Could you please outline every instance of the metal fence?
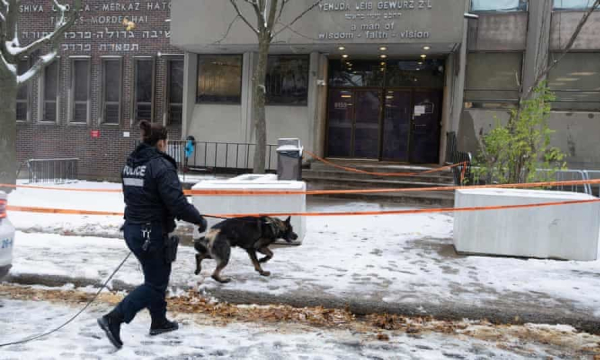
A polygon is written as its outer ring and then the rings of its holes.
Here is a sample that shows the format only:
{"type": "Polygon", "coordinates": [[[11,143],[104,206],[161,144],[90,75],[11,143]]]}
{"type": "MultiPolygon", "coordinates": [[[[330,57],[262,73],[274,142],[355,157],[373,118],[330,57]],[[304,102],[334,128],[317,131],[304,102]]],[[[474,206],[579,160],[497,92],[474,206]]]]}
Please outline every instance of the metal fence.
{"type": "MultiPolygon", "coordinates": [[[[470,183],[472,183],[472,175],[471,171],[472,157],[471,153],[458,151],[457,137],[455,132],[447,132],[446,155],[446,165],[450,165],[462,163],[466,163],[466,168],[464,171],[464,178],[470,183]]],[[[455,185],[461,185],[461,178],[463,174],[463,165],[452,168],[455,185]]]]}
{"type": "MultiPolygon", "coordinates": [[[[583,171],[586,177],[586,180],[596,180],[600,179],[600,170],[585,170],[583,171]]],[[[588,194],[600,197],[600,184],[589,184],[587,185],[588,189],[588,194]]]]}
{"type": "Polygon", "coordinates": [[[79,159],[75,158],[67,158],[65,159],[31,159],[26,161],[26,164],[29,171],[29,183],[64,183],[74,181],[78,179],[78,165],[79,159]]]}
{"type": "MultiPolygon", "coordinates": [[[[183,140],[174,141],[170,140],[168,146],[167,153],[175,159],[180,169],[186,172],[208,172],[212,173],[225,172],[243,172],[248,171],[253,168],[254,162],[254,155],[256,148],[256,144],[242,143],[206,142],[198,141],[194,142],[194,148],[189,157],[186,157],[186,147],[187,141],[183,140]]],[[[276,171],[277,167],[277,155],[276,151],[277,145],[269,144],[266,150],[266,160],[265,169],[271,171],[276,171]]]]}
{"type": "MultiPolygon", "coordinates": [[[[547,169],[537,169],[536,172],[537,178],[534,180],[538,182],[551,181],[561,182],[568,181],[583,181],[587,180],[587,176],[584,170],[558,170],[558,171],[547,169]],[[551,176],[549,175],[553,172],[555,173],[551,176]]],[[[589,194],[591,193],[589,185],[560,185],[549,188],[548,190],[564,191],[573,192],[577,192],[589,194]]]]}

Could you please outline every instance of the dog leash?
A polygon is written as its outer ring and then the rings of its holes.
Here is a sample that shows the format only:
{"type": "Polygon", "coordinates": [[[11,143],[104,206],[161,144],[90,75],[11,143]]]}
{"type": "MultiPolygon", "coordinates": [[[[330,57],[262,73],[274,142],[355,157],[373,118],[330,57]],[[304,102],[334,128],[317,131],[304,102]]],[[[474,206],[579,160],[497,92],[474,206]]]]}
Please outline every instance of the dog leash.
{"type": "Polygon", "coordinates": [[[17,345],[35,341],[59,331],[60,330],[65,327],[72,322],[84,312],[92,303],[96,301],[101,292],[106,288],[108,284],[116,274],[122,267],[131,255],[133,253],[130,251],[127,255],[103,284],[97,292],[89,302],[77,313],[64,323],[58,327],[48,332],[37,335],[31,336],[27,338],[17,341],[6,343],[0,344],[0,348],[13,345],[17,345]]]}

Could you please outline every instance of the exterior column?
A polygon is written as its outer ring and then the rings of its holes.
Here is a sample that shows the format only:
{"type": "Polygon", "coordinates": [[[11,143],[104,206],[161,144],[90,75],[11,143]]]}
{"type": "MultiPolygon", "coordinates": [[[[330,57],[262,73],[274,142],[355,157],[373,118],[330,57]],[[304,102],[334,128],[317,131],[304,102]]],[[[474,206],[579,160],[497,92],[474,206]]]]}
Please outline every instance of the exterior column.
{"type": "Polygon", "coordinates": [[[535,80],[541,69],[546,65],[548,60],[547,56],[549,48],[551,20],[553,4],[552,0],[529,1],[529,21],[526,48],[522,73],[523,88],[525,91],[534,85],[535,80]]]}
{"type": "Polygon", "coordinates": [[[182,130],[181,134],[183,140],[188,136],[189,126],[193,118],[193,114],[196,101],[196,92],[198,60],[197,54],[186,52],[184,58],[184,70],[183,97],[182,130]]]}

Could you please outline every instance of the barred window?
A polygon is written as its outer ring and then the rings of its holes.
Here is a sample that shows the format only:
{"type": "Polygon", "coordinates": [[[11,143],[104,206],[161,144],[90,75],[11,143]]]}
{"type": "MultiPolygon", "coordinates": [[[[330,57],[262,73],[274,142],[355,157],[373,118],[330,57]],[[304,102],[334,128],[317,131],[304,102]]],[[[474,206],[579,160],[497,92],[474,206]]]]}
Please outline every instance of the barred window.
{"type": "Polygon", "coordinates": [[[465,93],[464,99],[466,108],[476,107],[477,108],[494,108],[511,107],[515,106],[518,101],[520,84],[522,71],[522,61],[523,57],[522,53],[468,53],[465,93]]]}
{"type": "Polygon", "coordinates": [[[517,11],[526,11],[528,3],[527,0],[471,0],[471,11],[498,11],[502,12],[517,11]]]}
{"type": "Polygon", "coordinates": [[[78,123],[87,123],[89,119],[90,81],[90,59],[72,59],[72,97],[71,122],[78,123]]]}
{"type": "Polygon", "coordinates": [[[153,121],[153,104],[154,82],[154,59],[151,58],[135,59],[135,96],[134,111],[135,115],[134,117],[136,121],[146,120],[153,121]]]}
{"type": "Polygon", "coordinates": [[[201,54],[198,58],[198,75],[197,98],[197,103],[237,104],[241,103],[242,62],[242,55],[206,56],[201,54]]]}
{"type": "Polygon", "coordinates": [[[43,85],[42,89],[43,93],[42,97],[43,101],[42,106],[43,106],[40,121],[47,122],[57,122],[59,87],[59,61],[56,60],[44,69],[43,85]]]}
{"type": "Polygon", "coordinates": [[[310,64],[308,56],[269,56],[268,60],[266,80],[265,84],[266,88],[266,103],[269,105],[307,105],[309,74],[309,68],[310,64]]]}
{"type": "MultiPolygon", "coordinates": [[[[17,92],[16,107],[16,121],[27,121],[29,117],[29,94],[30,92],[29,83],[20,86],[17,92]]],[[[29,62],[26,60],[22,60],[18,62],[17,70],[19,75],[23,75],[29,68],[29,62]]]]}
{"type": "Polygon", "coordinates": [[[119,124],[121,117],[122,76],[122,60],[119,58],[113,58],[111,59],[103,59],[102,65],[103,71],[103,92],[102,115],[103,123],[110,124],[119,124]]]}
{"type": "MultiPolygon", "coordinates": [[[[553,105],[553,109],[568,110],[600,110],[600,53],[568,53],[551,71],[548,77],[548,86],[556,94],[556,99],[553,105]]],[[[561,55],[558,53],[552,53],[549,61],[552,61],[561,55]]]]}
{"type": "Polygon", "coordinates": [[[182,124],[183,99],[183,90],[184,68],[184,59],[172,59],[168,61],[168,105],[168,124],[182,124]]]}

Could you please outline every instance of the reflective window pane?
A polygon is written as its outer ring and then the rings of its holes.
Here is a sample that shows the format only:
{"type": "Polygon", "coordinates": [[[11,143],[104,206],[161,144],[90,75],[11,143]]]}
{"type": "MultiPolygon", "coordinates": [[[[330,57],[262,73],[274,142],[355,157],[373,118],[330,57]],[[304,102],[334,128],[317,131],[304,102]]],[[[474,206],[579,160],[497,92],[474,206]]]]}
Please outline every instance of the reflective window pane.
{"type": "Polygon", "coordinates": [[[58,88],[59,66],[59,61],[55,61],[44,69],[43,94],[43,116],[42,121],[56,122],[57,116],[57,106],[58,88]]]}
{"type": "MultiPolygon", "coordinates": [[[[557,98],[553,106],[557,109],[580,110],[596,110],[600,109],[600,53],[568,53],[551,71],[548,78],[548,86],[555,94],[557,98]]],[[[561,55],[558,54],[552,54],[550,61],[561,55]]]]}
{"type": "Polygon", "coordinates": [[[90,61],[87,59],[75,59],[72,64],[72,87],[73,95],[72,122],[88,122],[88,103],[90,91],[90,61]]]}
{"type": "MultiPolygon", "coordinates": [[[[16,117],[17,121],[27,121],[28,115],[28,105],[29,85],[25,84],[20,86],[17,92],[16,117]]],[[[27,60],[21,60],[18,64],[17,70],[19,75],[23,74],[29,69],[29,64],[27,60]]]]}
{"type": "Polygon", "coordinates": [[[200,55],[198,58],[198,75],[197,98],[197,103],[226,103],[239,104],[241,100],[242,64],[242,55],[208,56],[200,55]]]}
{"type": "Polygon", "coordinates": [[[474,11],[523,11],[527,10],[527,0],[471,0],[471,10],[474,11]]]}
{"type": "Polygon", "coordinates": [[[481,104],[470,104],[466,107],[482,107],[481,103],[487,103],[508,104],[518,102],[519,83],[521,78],[522,62],[522,53],[471,53],[468,55],[465,94],[465,102],[480,103],[481,104]]]}
{"type": "Polygon", "coordinates": [[[267,104],[292,105],[307,105],[308,87],[309,63],[309,56],[269,56],[268,61],[267,74],[265,83],[267,91],[266,100],[267,104]]]}
{"type": "Polygon", "coordinates": [[[348,60],[341,61],[337,60],[332,60],[330,63],[330,86],[337,87],[380,87],[384,86],[385,72],[385,67],[381,66],[380,62],[372,61],[348,60]]]}
{"type": "Polygon", "coordinates": [[[567,10],[588,9],[594,4],[594,0],[554,0],[554,10],[567,10]]]}
{"type": "Polygon", "coordinates": [[[386,82],[388,87],[417,87],[440,88],[444,87],[444,60],[416,60],[412,61],[400,60],[390,60],[386,62],[382,62],[379,64],[386,67],[386,82]]]}
{"type": "Polygon", "coordinates": [[[152,115],[153,83],[154,63],[153,59],[137,59],[135,63],[136,88],[135,89],[135,121],[146,120],[152,120],[152,115]]]}
{"type": "Polygon", "coordinates": [[[182,124],[183,85],[184,73],[184,61],[183,60],[171,60],[168,62],[169,92],[168,96],[169,102],[169,124],[182,124]]]}
{"type": "Polygon", "coordinates": [[[121,59],[113,59],[103,61],[104,91],[104,98],[103,119],[104,123],[118,124],[120,120],[121,92],[121,77],[122,79],[121,63],[121,59]]]}

